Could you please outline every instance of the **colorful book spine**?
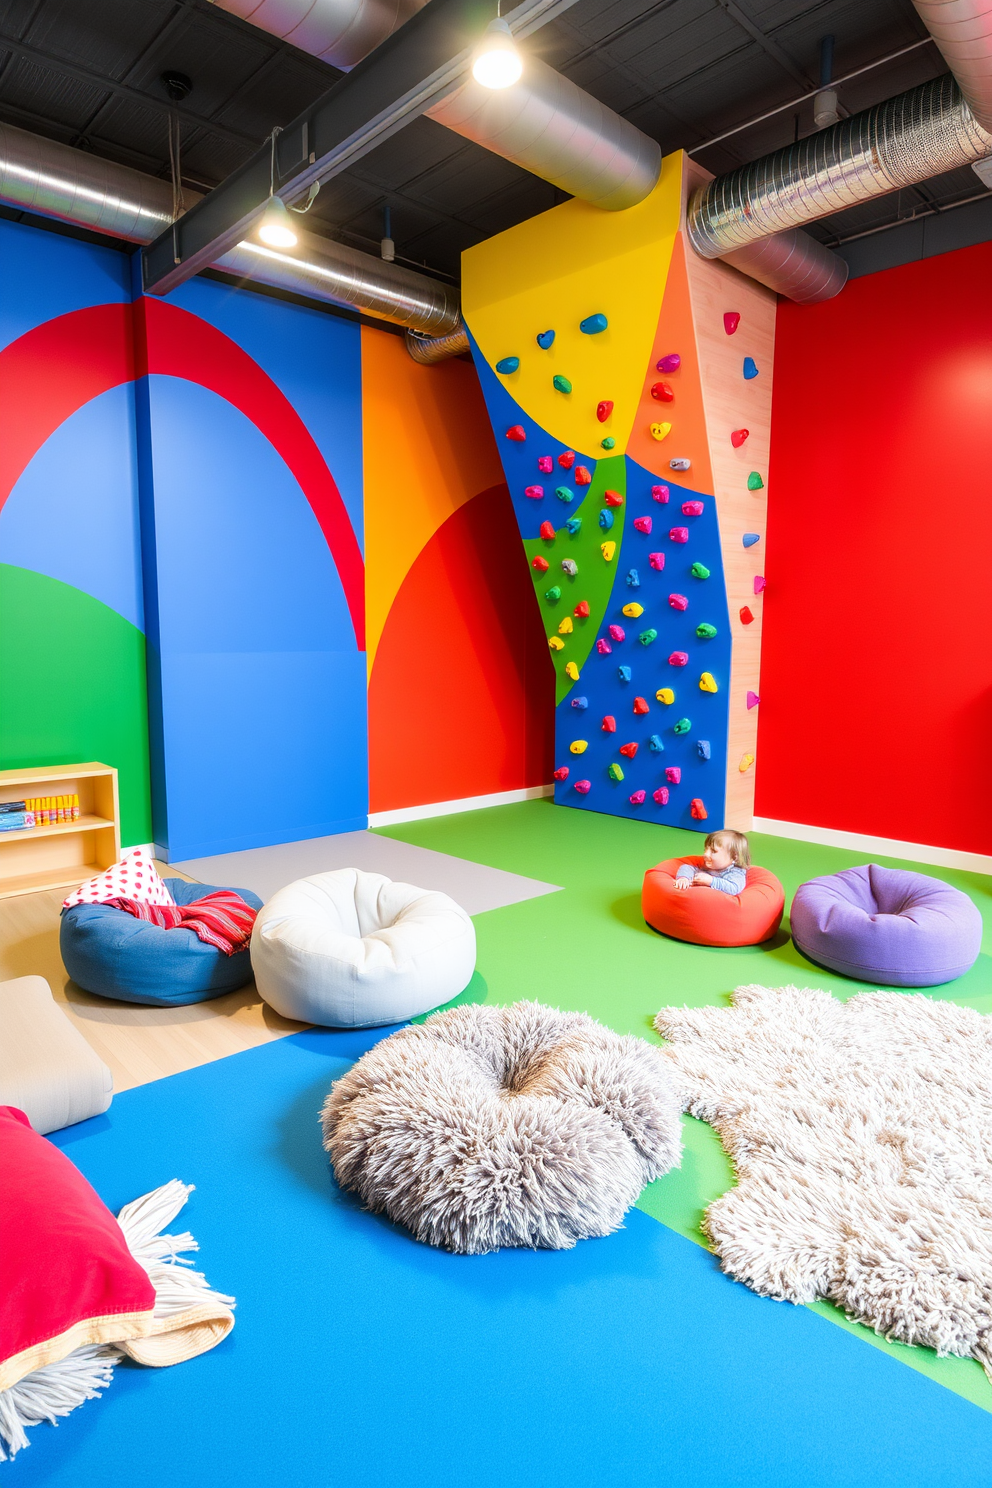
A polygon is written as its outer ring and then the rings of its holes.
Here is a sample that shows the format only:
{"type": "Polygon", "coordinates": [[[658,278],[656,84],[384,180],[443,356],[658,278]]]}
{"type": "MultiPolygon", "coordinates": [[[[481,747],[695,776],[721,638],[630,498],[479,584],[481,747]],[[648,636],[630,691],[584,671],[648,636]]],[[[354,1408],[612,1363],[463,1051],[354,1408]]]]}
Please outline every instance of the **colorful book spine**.
{"type": "Polygon", "coordinates": [[[19,802],[0,803],[0,830],[14,830],[12,823],[15,818],[25,818],[18,821],[18,829],[37,826],[68,825],[80,819],[81,811],[78,794],[67,794],[62,796],[47,796],[27,799],[19,802]]]}

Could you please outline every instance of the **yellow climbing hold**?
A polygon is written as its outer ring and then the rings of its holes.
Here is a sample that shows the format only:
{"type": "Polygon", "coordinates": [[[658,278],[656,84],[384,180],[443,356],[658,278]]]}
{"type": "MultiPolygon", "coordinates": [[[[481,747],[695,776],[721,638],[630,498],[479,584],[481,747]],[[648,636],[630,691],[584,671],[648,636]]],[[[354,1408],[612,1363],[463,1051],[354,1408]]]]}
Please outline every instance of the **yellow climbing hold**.
{"type": "Polygon", "coordinates": [[[583,740],[575,740],[569,745],[570,751],[574,754],[581,754],[585,752],[588,746],[587,741],[583,740]]]}
{"type": "Polygon", "coordinates": [[[573,629],[573,622],[570,616],[566,616],[561,621],[558,628],[560,634],[564,635],[572,633],[573,629]]]}
{"type": "Polygon", "coordinates": [[[579,672],[577,664],[573,661],[569,661],[565,667],[565,671],[566,675],[571,681],[579,681],[579,672]]]}
{"type": "Polygon", "coordinates": [[[664,440],[670,432],[672,427],[671,422],[654,422],[650,424],[650,432],[653,438],[658,441],[664,440]]]}
{"type": "Polygon", "coordinates": [[[711,673],[704,671],[701,675],[699,681],[699,687],[701,691],[712,693],[717,693],[718,689],[717,683],[711,673]]]}
{"type": "Polygon", "coordinates": [[[643,614],[643,606],[636,602],[632,602],[623,606],[623,614],[629,618],[636,618],[643,614]]]}
{"type": "Polygon", "coordinates": [[[613,541],[606,541],[601,544],[601,552],[605,561],[609,562],[613,559],[616,549],[616,543],[613,541]]]}
{"type": "Polygon", "coordinates": [[[675,701],[675,692],[670,688],[661,688],[656,693],[656,700],[664,704],[669,705],[675,701]]]}
{"type": "Polygon", "coordinates": [[[565,642],[557,636],[551,636],[549,639],[549,647],[553,650],[558,651],[564,649],[565,642]]]}
{"type": "Polygon", "coordinates": [[[754,755],[746,752],[742,757],[738,768],[740,773],[745,773],[754,762],[754,755]]]}

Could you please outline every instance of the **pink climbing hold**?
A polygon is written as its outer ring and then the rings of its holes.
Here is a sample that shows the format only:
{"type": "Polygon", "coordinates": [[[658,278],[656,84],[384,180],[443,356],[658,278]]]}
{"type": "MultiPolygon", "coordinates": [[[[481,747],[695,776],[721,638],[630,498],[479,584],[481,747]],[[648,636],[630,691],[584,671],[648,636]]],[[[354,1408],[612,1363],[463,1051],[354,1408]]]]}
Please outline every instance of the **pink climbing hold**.
{"type": "Polygon", "coordinates": [[[755,595],[761,594],[766,586],[766,579],[762,576],[755,576],[753,582],[753,591],[755,595]]]}
{"type": "Polygon", "coordinates": [[[612,623],[608,628],[611,639],[619,643],[625,641],[625,630],[620,626],[612,623]]]}
{"type": "Polygon", "coordinates": [[[645,534],[650,534],[652,530],[652,518],[649,516],[641,516],[634,519],[634,528],[638,531],[645,534]]]}
{"type": "Polygon", "coordinates": [[[683,515],[695,517],[701,515],[704,509],[704,504],[702,501],[693,500],[682,503],[681,508],[683,515]]]}
{"type": "Polygon", "coordinates": [[[668,804],[669,798],[669,789],[663,786],[656,789],[653,793],[653,799],[657,805],[664,805],[668,804]]]}
{"type": "Polygon", "coordinates": [[[752,709],[760,703],[760,696],[754,692],[749,690],[747,693],[746,700],[747,708],[752,709]]]}
{"type": "MultiPolygon", "coordinates": [[[[604,491],[604,501],[607,506],[612,507],[621,507],[624,503],[624,496],[614,490],[608,489],[604,491]]],[[[578,484],[578,472],[576,478],[578,484]]]]}
{"type": "Polygon", "coordinates": [[[745,429],[739,429],[732,432],[731,437],[731,442],[734,448],[738,448],[742,446],[749,436],[749,430],[745,429]]]}
{"type": "Polygon", "coordinates": [[[670,784],[679,784],[681,780],[681,771],[680,767],[674,766],[666,767],[665,773],[666,779],[670,784]]]}
{"type": "Polygon", "coordinates": [[[612,412],[614,405],[612,401],[606,400],[598,402],[596,415],[599,422],[605,422],[612,412]]]}
{"type": "Polygon", "coordinates": [[[725,312],[723,318],[725,331],[727,335],[733,335],[736,331],[739,325],[741,317],[740,312],[725,312]]]}
{"type": "Polygon", "coordinates": [[[540,485],[532,485],[525,488],[525,497],[532,499],[542,499],[544,495],[544,487],[540,485]]]}
{"type": "Polygon", "coordinates": [[[588,485],[591,483],[592,477],[589,471],[585,466],[580,465],[575,467],[575,481],[577,486],[588,485]]]}
{"type": "Polygon", "coordinates": [[[523,426],[519,425],[510,426],[506,431],[505,437],[510,440],[516,442],[524,442],[526,439],[526,434],[523,426]]]}
{"type": "Polygon", "coordinates": [[[540,573],[544,573],[548,571],[549,567],[548,561],[542,555],[536,555],[532,561],[532,567],[540,573]]]}
{"type": "Polygon", "coordinates": [[[708,819],[708,813],[703,802],[700,798],[693,798],[690,805],[691,816],[697,820],[704,820],[708,819]]]}
{"type": "Polygon", "coordinates": [[[575,781],[573,789],[577,792],[584,795],[589,793],[591,789],[591,782],[588,780],[575,781]]]}
{"type": "Polygon", "coordinates": [[[755,617],[748,606],[742,606],[739,612],[741,622],[746,625],[753,623],[755,617]]]}
{"type": "Polygon", "coordinates": [[[616,733],[616,724],[615,717],[611,715],[605,715],[602,721],[601,730],[605,732],[612,733],[616,733]]]}
{"type": "Polygon", "coordinates": [[[565,781],[569,776],[569,767],[563,766],[555,769],[553,773],[554,780],[565,781]]]}
{"type": "Polygon", "coordinates": [[[688,608],[688,600],[686,596],[678,593],[671,593],[668,598],[669,605],[675,610],[683,611],[688,608]]]}
{"type": "Polygon", "coordinates": [[[590,607],[588,601],[582,600],[575,606],[573,613],[576,617],[583,618],[587,618],[590,614],[590,607]]]}
{"type": "Polygon", "coordinates": [[[654,569],[660,571],[664,569],[665,563],[665,554],[656,552],[649,554],[649,565],[654,569]]]}
{"type": "Polygon", "coordinates": [[[545,521],[540,525],[539,534],[542,539],[554,541],[556,535],[554,527],[550,521],[545,521]]]}
{"type": "Polygon", "coordinates": [[[664,504],[668,504],[670,497],[669,488],[665,485],[656,485],[652,487],[652,496],[655,501],[664,504]]]}
{"type": "Polygon", "coordinates": [[[553,468],[553,457],[549,456],[540,456],[537,462],[539,471],[546,474],[552,472],[553,468]]]}
{"type": "Polygon", "coordinates": [[[688,654],[682,651],[673,651],[669,656],[668,663],[673,666],[685,666],[688,662],[688,654]]]}
{"type": "Polygon", "coordinates": [[[674,373],[679,370],[681,363],[681,356],[676,353],[671,353],[660,358],[656,364],[657,370],[664,374],[674,373]]]}
{"type": "Polygon", "coordinates": [[[670,385],[664,382],[658,382],[651,386],[650,392],[653,399],[664,402],[670,402],[674,400],[674,393],[670,385]]]}
{"type": "Polygon", "coordinates": [[[639,696],[634,698],[633,707],[633,711],[635,715],[643,715],[649,713],[649,704],[645,698],[639,696]]]}
{"type": "Polygon", "coordinates": [[[565,469],[571,469],[575,462],[575,453],[570,450],[566,450],[559,454],[558,459],[559,466],[565,469]]]}
{"type": "Polygon", "coordinates": [[[596,647],[598,654],[602,655],[611,654],[612,652],[612,648],[607,640],[601,638],[597,640],[596,647]]]}
{"type": "Polygon", "coordinates": [[[671,541],[678,543],[687,543],[689,536],[688,528],[683,527],[673,527],[669,532],[669,537],[671,541]]]}
{"type": "Polygon", "coordinates": [[[643,804],[646,798],[646,791],[641,789],[634,792],[629,798],[630,804],[637,806],[643,804]]]}
{"type": "Polygon", "coordinates": [[[628,758],[632,758],[636,756],[638,749],[638,744],[635,742],[620,745],[619,750],[620,754],[628,758]]]}

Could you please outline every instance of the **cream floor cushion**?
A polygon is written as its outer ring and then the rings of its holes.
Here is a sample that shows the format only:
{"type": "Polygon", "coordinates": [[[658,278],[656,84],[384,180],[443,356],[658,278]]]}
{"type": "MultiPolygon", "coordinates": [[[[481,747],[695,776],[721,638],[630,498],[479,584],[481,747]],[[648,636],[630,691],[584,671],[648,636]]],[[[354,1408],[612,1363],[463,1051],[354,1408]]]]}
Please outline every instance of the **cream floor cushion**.
{"type": "Polygon", "coordinates": [[[251,957],[257,988],[264,1001],[284,1016],[306,1022],[341,1027],[377,1026],[402,1021],[448,1002],[467,986],[475,969],[475,930],[468,913],[446,894],[392,881],[381,875],[350,868],[310,876],[280,889],[258,914],[252,934],[251,957]]]}
{"type": "Polygon", "coordinates": [[[34,1130],[43,1134],[62,1128],[104,1112],[111,1103],[113,1084],[111,1072],[55,1002],[46,979],[38,975],[0,982],[0,1105],[14,1106],[25,1112],[34,1130]]]}

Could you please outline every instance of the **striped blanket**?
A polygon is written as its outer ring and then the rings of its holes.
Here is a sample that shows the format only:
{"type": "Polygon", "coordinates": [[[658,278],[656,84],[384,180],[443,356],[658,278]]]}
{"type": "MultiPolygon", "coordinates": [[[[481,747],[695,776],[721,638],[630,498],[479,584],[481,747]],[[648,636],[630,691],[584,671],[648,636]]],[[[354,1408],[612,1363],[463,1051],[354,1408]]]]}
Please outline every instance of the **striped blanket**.
{"type": "Polygon", "coordinates": [[[218,890],[188,905],[160,905],[129,898],[117,898],[107,901],[108,905],[165,929],[181,928],[192,931],[203,941],[214,946],[229,956],[237,953],[247,946],[257,912],[231,890],[218,890]]]}

